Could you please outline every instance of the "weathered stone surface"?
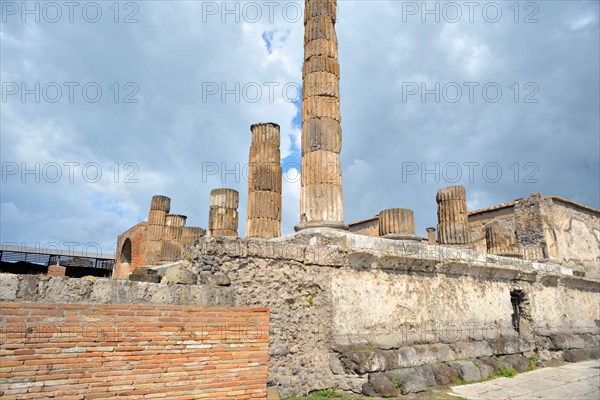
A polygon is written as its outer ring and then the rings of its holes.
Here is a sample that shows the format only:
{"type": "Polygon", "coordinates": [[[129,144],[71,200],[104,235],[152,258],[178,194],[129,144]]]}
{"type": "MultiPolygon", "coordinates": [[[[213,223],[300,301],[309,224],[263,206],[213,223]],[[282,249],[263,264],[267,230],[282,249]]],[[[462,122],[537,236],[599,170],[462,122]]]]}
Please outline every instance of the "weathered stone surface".
{"type": "Polygon", "coordinates": [[[510,230],[496,221],[486,225],[485,229],[486,237],[486,247],[488,253],[507,256],[520,256],[520,251],[514,230],[510,230]]]}
{"type": "Polygon", "coordinates": [[[332,22],[336,23],[337,9],[337,0],[306,0],[305,3],[304,20],[305,24],[312,19],[321,16],[326,16],[331,18],[332,22]]]}
{"type": "Polygon", "coordinates": [[[338,185],[311,185],[302,187],[300,199],[301,203],[301,222],[318,221],[330,221],[343,222],[343,202],[342,187],[338,185]]]}
{"type": "Polygon", "coordinates": [[[330,118],[340,123],[342,121],[340,113],[340,103],[339,98],[328,96],[312,96],[304,99],[303,102],[302,116],[303,120],[306,120],[318,118],[330,118]]]}
{"type": "Polygon", "coordinates": [[[170,240],[163,240],[161,243],[160,261],[174,261],[179,260],[183,258],[183,252],[184,250],[182,245],[178,241],[170,240]]]}
{"type": "Polygon", "coordinates": [[[257,237],[270,238],[279,237],[281,234],[281,221],[267,218],[253,218],[247,219],[246,226],[246,237],[257,237]]]}
{"type": "Polygon", "coordinates": [[[426,391],[429,387],[435,385],[435,376],[433,370],[428,366],[422,366],[422,367],[399,369],[386,372],[385,375],[393,383],[401,390],[402,394],[415,393],[426,391]]]}
{"type": "Polygon", "coordinates": [[[17,298],[17,294],[19,287],[19,276],[14,274],[0,274],[0,300],[14,300],[17,298]]]}
{"type": "Polygon", "coordinates": [[[363,385],[362,389],[362,393],[369,396],[392,397],[398,396],[399,392],[396,386],[388,378],[388,377],[382,374],[370,374],[368,382],[363,385]]]}
{"type": "Polygon", "coordinates": [[[302,185],[324,185],[341,186],[342,178],[339,156],[336,152],[322,151],[320,150],[307,153],[302,157],[302,170],[306,169],[306,172],[302,174],[302,185]]]}
{"type": "Polygon", "coordinates": [[[189,285],[196,284],[198,279],[197,275],[191,271],[183,267],[179,266],[177,267],[171,268],[166,271],[161,283],[176,284],[180,284],[189,285]]]}
{"type": "Polygon", "coordinates": [[[186,223],[187,217],[188,216],[183,215],[171,214],[167,214],[165,219],[165,223],[167,226],[180,227],[184,227],[186,223]]]}
{"type": "Polygon", "coordinates": [[[263,163],[259,162],[249,163],[248,172],[248,181],[249,189],[256,190],[269,191],[281,193],[282,187],[282,171],[281,166],[277,163],[265,162],[263,163]]]}
{"type": "Polygon", "coordinates": [[[272,163],[279,164],[280,156],[280,147],[279,143],[265,142],[257,142],[252,144],[250,148],[249,159],[249,163],[272,163]]]}
{"type": "Polygon", "coordinates": [[[213,282],[217,285],[220,286],[227,286],[231,285],[231,282],[227,275],[220,271],[216,271],[212,277],[213,282]]]}
{"type": "Polygon", "coordinates": [[[521,353],[533,350],[533,344],[519,337],[514,337],[500,336],[496,338],[488,339],[487,342],[492,350],[493,354],[498,355],[521,353]]]}
{"type": "Polygon", "coordinates": [[[517,354],[512,354],[514,355],[508,355],[504,357],[504,361],[509,363],[517,372],[523,372],[528,370],[530,366],[530,360],[521,355],[517,354]]]}
{"type": "Polygon", "coordinates": [[[401,208],[395,208],[393,209],[387,209],[380,212],[379,217],[380,236],[384,236],[389,234],[406,235],[415,235],[414,220],[413,210],[401,208]]]}
{"type": "Polygon", "coordinates": [[[472,361],[479,369],[481,377],[481,379],[485,379],[495,374],[495,367],[482,361],[481,359],[476,359],[472,361]]]}
{"type": "Polygon", "coordinates": [[[267,191],[253,190],[249,192],[248,203],[248,213],[247,211],[248,218],[264,218],[276,220],[281,220],[282,212],[281,193],[267,191]]]}
{"type": "Polygon", "coordinates": [[[327,72],[332,74],[340,78],[340,68],[338,60],[330,57],[324,56],[314,56],[304,62],[303,69],[303,76],[307,76],[305,75],[316,72],[327,72]]]}
{"type": "Polygon", "coordinates": [[[206,235],[206,230],[200,227],[184,227],[183,230],[182,239],[181,241],[184,246],[195,241],[196,240],[206,235]]]}
{"type": "Polygon", "coordinates": [[[466,192],[463,186],[452,186],[447,188],[439,189],[436,196],[438,215],[438,244],[462,245],[470,243],[470,230],[468,222],[466,199],[466,192]]]}
{"type": "Polygon", "coordinates": [[[303,85],[303,98],[307,98],[315,96],[329,96],[337,98],[340,98],[339,87],[339,77],[333,74],[326,72],[313,72],[304,76],[303,85]]]}
{"type": "Polygon", "coordinates": [[[319,150],[329,151],[340,154],[342,145],[341,127],[339,122],[331,118],[323,117],[309,119],[303,122],[302,139],[302,149],[304,154],[319,150]]]}
{"type": "Polygon", "coordinates": [[[149,213],[148,220],[148,224],[153,225],[165,225],[167,213],[165,211],[159,210],[150,210],[149,213]]]}
{"type": "Polygon", "coordinates": [[[161,195],[156,195],[152,197],[150,209],[153,210],[158,210],[162,211],[166,213],[170,212],[170,206],[171,200],[169,197],[161,195]]]}
{"type": "Polygon", "coordinates": [[[568,350],[564,350],[562,354],[563,356],[564,361],[571,362],[578,362],[586,360],[590,358],[588,354],[585,350],[581,349],[566,349],[568,350]]]}
{"type": "Polygon", "coordinates": [[[512,366],[509,362],[502,359],[500,359],[496,357],[486,357],[478,360],[478,362],[488,365],[492,370],[492,374],[496,374],[501,372],[500,370],[500,366],[501,366],[506,369],[508,369],[512,368],[512,366]]]}
{"type": "Polygon", "coordinates": [[[436,229],[433,227],[428,227],[427,229],[426,227],[427,234],[428,244],[433,245],[437,244],[437,241],[435,233],[436,229]]]}
{"type": "Polygon", "coordinates": [[[337,38],[336,33],[334,28],[334,24],[330,16],[326,15],[322,15],[320,16],[316,16],[308,20],[305,26],[305,35],[304,40],[306,44],[311,41],[321,39],[337,42],[337,38]]]}
{"type": "Polygon", "coordinates": [[[183,238],[183,231],[184,233],[183,227],[177,226],[168,226],[168,225],[164,227],[164,239],[174,241],[181,242],[183,238]]]}
{"type": "Polygon", "coordinates": [[[434,375],[436,384],[441,385],[448,385],[458,381],[459,377],[458,372],[454,369],[445,364],[433,364],[430,366],[434,375]]]}
{"type": "Polygon", "coordinates": [[[210,205],[213,207],[218,207],[237,210],[239,203],[239,194],[236,190],[224,188],[218,189],[213,189],[210,194],[210,205]]]}
{"type": "Polygon", "coordinates": [[[147,237],[148,241],[159,241],[163,239],[164,235],[164,225],[148,225],[146,226],[147,232],[147,237]]]}
{"type": "Polygon", "coordinates": [[[457,371],[461,380],[466,382],[477,381],[481,380],[481,374],[479,369],[473,362],[469,361],[453,361],[446,363],[451,367],[457,371]]]}
{"type": "Polygon", "coordinates": [[[161,281],[161,277],[157,273],[156,271],[148,268],[138,268],[132,272],[129,276],[129,281],[145,282],[158,283],[161,281]]]}
{"type": "Polygon", "coordinates": [[[456,342],[449,345],[456,354],[456,358],[460,359],[463,358],[476,358],[486,356],[491,356],[493,353],[489,345],[486,341],[477,341],[473,342],[456,342]]]}
{"type": "Polygon", "coordinates": [[[232,233],[232,236],[237,236],[238,220],[238,212],[234,209],[218,207],[211,207],[209,211],[209,234],[212,236],[223,236],[223,233],[227,231],[232,233]]]}

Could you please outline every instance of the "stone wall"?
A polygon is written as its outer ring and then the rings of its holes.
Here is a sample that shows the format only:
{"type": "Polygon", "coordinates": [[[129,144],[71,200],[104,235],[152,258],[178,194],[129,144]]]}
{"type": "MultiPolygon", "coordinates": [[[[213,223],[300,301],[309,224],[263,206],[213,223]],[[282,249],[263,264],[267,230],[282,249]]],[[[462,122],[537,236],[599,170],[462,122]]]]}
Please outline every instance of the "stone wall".
{"type": "MultiPolygon", "coordinates": [[[[599,306],[600,281],[574,275],[572,270],[553,263],[534,262],[479,253],[474,251],[410,241],[385,239],[326,229],[306,229],[294,235],[275,239],[203,237],[189,247],[183,266],[194,276],[188,285],[123,281],[53,278],[46,280],[30,276],[0,275],[4,298],[11,301],[111,303],[146,303],[269,308],[270,322],[268,378],[284,396],[306,393],[311,390],[328,388],[381,396],[388,392],[381,390],[395,382],[409,392],[422,390],[437,382],[453,382],[453,375],[465,380],[488,375],[492,368],[474,366],[485,357],[501,362],[494,356],[511,356],[515,367],[521,368],[531,355],[543,359],[562,357],[565,351],[580,351],[589,356],[597,349],[600,325],[599,306]],[[514,319],[513,301],[518,301],[520,318],[514,319]]],[[[170,281],[168,269],[162,282],[170,281]]]]}
{"type": "Polygon", "coordinates": [[[129,229],[118,237],[116,250],[114,271],[112,276],[116,279],[126,279],[128,274],[137,269],[145,265],[145,257],[147,237],[146,230],[146,222],[141,222],[129,229]],[[130,253],[124,255],[125,243],[129,239],[130,247],[130,253]]]}
{"type": "MultiPolygon", "coordinates": [[[[523,362],[523,354],[542,358],[559,357],[562,350],[576,348],[592,349],[598,346],[599,319],[598,306],[600,281],[573,276],[572,270],[553,264],[538,263],[439,246],[377,238],[331,230],[308,230],[290,237],[268,240],[252,240],[205,238],[196,243],[190,254],[202,282],[209,283],[217,273],[226,275],[231,282],[236,306],[267,307],[271,310],[271,329],[269,379],[277,384],[282,395],[298,394],[327,387],[373,395],[383,393],[370,391],[372,379],[393,379],[414,379],[414,374],[426,374],[423,369],[426,364],[446,363],[464,359],[498,355],[515,355],[515,365],[523,362]],[[511,296],[520,293],[521,308],[518,331],[514,324],[511,296]]],[[[453,370],[460,376],[465,367],[460,361],[453,370]]],[[[417,385],[413,389],[418,392],[428,385],[417,385]]]]}
{"type": "MultiPolygon", "coordinates": [[[[269,315],[267,309],[229,308],[210,308],[137,304],[81,304],[87,292],[91,301],[101,292],[100,301],[115,300],[115,296],[101,290],[99,286],[119,287],[114,281],[100,280],[84,284],[85,280],[53,279],[47,282],[48,288],[40,293],[44,298],[53,287],[67,297],[63,299],[77,304],[49,303],[0,302],[0,343],[2,373],[0,381],[0,396],[5,399],[53,397],[64,398],[112,398],[123,396],[130,398],[163,397],[183,399],[202,398],[266,398],[267,380],[269,315]],[[79,290],[69,295],[65,292],[68,287],[79,290]]],[[[20,294],[24,296],[28,285],[36,284],[35,277],[15,280],[20,294]]],[[[24,297],[12,295],[14,286],[7,285],[9,292],[2,297],[24,297]]],[[[3,289],[9,280],[2,276],[3,289]]],[[[54,294],[55,301],[62,295],[54,294]]],[[[46,286],[38,281],[37,286],[46,286]]]]}
{"type": "Polygon", "coordinates": [[[525,259],[534,260],[550,260],[571,268],[576,274],[594,277],[600,277],[600,211],[554,196],[545,196],[535,193],[529,197],[487,209],[473,211],[469,215],[469,223],[474,249],[482,252],[486,252],[485,225],[495,220],[508,230],[515,232],[521,254],[525,259]]]}

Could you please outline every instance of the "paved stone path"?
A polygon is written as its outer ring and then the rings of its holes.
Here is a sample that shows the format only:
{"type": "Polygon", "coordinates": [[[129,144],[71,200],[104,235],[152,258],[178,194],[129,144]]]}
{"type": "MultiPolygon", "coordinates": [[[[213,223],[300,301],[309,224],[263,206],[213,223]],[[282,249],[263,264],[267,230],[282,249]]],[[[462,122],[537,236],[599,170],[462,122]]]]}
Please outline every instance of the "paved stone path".
{"type": "Polygon", "coordinates": [[[593,360],[555,367],[543,368],[529,372],[519,374],[512,378],[500,378],[485,382],[452,387],[449,395],[459,396],[471,400],[526,400],[542,399],[547,400],[565,400],[569,399],[578,400],[600,400],[600,360],[593,360]]]}

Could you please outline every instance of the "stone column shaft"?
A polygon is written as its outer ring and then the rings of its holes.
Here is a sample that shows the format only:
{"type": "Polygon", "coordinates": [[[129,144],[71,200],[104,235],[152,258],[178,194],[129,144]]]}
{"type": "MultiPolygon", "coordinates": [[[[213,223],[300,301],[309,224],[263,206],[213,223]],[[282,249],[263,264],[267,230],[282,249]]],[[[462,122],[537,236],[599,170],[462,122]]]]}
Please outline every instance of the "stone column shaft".
{"type": "Polygon", "coordinates": [[[238,214],[237,210],[239,203],[239,193],[232,189],[215,189],[211,191],[210,198],[209,223],[209,236],[232,236],[237,237],[238,221],[238,214]]]}
{"type": "Polygon", "coordinates": [[[155,195],[152,198],[148,219],[147,230],[147,240],[145,250],[145,256],[144,263],[147,265],[155,265],[161,260],[162,244],[164,237],[166,222],[166,217],[170,210],[171,199],[169,197],[161,195],[155,195]]]}
{"type": "Polygon", "coordinates": [[[387,209],[380,212],[379,217],[379,236],[395,239],[412,240],[421,240],[415,235],[414,220],[414,215],[413,210],[401,208],[396,208],[392,209],[387,209]]]}
{"type": "Polygon", "coordinates": [[[302,160],[301,171],[300,222],[296,230],[312,227],[328,227],[348,229],[344,224],[342,182],[340,162],[341,143],[341,127],[339,82],[340,72],[335,28],[337,0],[305,0],[305,25],[304,48],[302,125],[302,160]]]}
{"type": "Polygon", "coordinates": [[[249,160],[248,175],[248,198],[246,232],[246,237],[263,237],[270,238],[280,236],[281,231],[282,203],[281,197],[282,189],[282,170],[280,164],[280,126],[273,123],[251,125],[252,137],[249,160]]]}
{"type": "Polygon", "coordinates": [[[468,223],[468,218],[466,200],[466,192],[464,186],[453,186],[438,190],[436,197],[438,218],[438,243],[444,245],[468,245],[470,242],[470,231],[468,223]]]}
{"type": "Polygon", "coordinates": [[[427,229],[426,227],[428,242],[428,244],[433,245],[437,244],[437,242],[435,234],[436,229],[433,227],[428,227],[427,229]]]}

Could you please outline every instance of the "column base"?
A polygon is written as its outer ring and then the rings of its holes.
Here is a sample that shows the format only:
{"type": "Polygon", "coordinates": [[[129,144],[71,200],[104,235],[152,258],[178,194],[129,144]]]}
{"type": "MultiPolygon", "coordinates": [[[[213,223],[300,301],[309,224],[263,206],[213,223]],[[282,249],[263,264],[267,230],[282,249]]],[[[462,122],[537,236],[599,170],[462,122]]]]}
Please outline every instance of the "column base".
{"type": "Polygon", "coordinates": [[[297,232],[305,229],[314,228],[328,228],[333,229],[344,230],[348,231],[350,227],[342,222],[320,221],[312,221],[310,222],[301,222],[293,228],[297,232]]]}

